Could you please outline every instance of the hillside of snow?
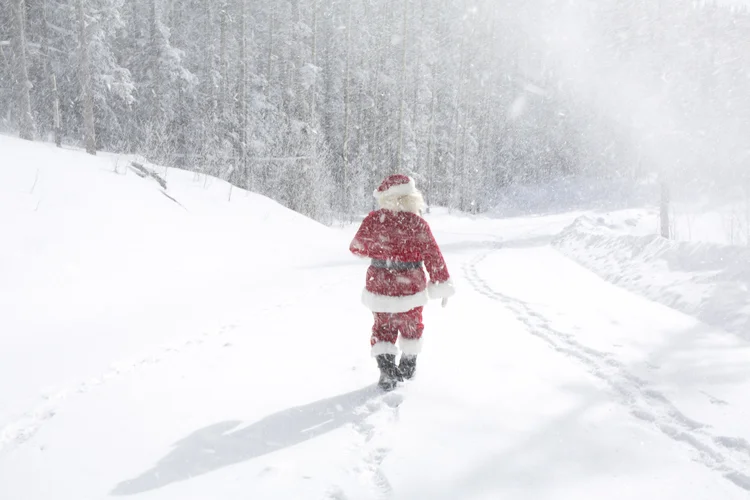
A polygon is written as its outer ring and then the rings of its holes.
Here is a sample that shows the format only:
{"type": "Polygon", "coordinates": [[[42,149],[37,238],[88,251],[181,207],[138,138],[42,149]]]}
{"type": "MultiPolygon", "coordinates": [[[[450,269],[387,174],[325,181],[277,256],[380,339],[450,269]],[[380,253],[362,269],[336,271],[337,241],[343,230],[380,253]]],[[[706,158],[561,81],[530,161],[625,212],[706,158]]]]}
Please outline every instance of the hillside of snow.
{"type": "MultiPolygon", "coordinates": [[[[4,385],[0,399],[0,428],[24,416],[17,410],[64,397],[71,385],[127,370],[130,363],[150,355],[154,345],[163,347],[254,317],[260,310],[277,308],[279,299],[298,300],[304,293],[295,285],[313,260],[347,250],[335,232],[286,209],[267,198],[235,189],[230,200],[228,183],[171,168],[166,174],[167,190],[152,178],[142,178],[129,166],[130,159],[119,157],[97,157],[0,136],[0,223],[4,244],[0,246],[0,301],[4,326],[0,330],[0,380],[14,380],[4,385]]],[[[2,434],[1,446],[29,429],[13,425],[2,434]]]]}
{"type": "MultiPolygon", "coordinates": [[[[435,208],[427,217],[459,290],[444,309],[435,301],[424,309],[425,342],[415,379],[384,396],[375,389],[378,371],[368,349],[372,316],[359,302],[367,263],[350,255],[347,247],[357,227],[328,228],[287,210],[268,199],[195,174],[147,165],[159,178],[138,175],[126,157],[103,155],[97,157],[0,136],[0,322],[0,499],[44,500],[128,498],[150,500],[261,499],[368,500],[413,498],[479,500],[502,498],[537,500],[746,499],[750,491],[750,371],[750,342],[723,329],[612,283],[611,276],[630,273],[626,250],[596,246],[611,239],[583,202],[531,217],[471,216],[435,208]],[[601,276],[576,262],[587,252],[600,257],[601,276]],[[576,234],[605,234],[586,248],[576,234]]],[[[688,260],[683,270],[687,276],[702,276],[688,260]]],[[[648,267],[652,283],[666,268],[648,267]]],[[[615,212],[612,217],[630,219],[635,212],[615,212]]]]}

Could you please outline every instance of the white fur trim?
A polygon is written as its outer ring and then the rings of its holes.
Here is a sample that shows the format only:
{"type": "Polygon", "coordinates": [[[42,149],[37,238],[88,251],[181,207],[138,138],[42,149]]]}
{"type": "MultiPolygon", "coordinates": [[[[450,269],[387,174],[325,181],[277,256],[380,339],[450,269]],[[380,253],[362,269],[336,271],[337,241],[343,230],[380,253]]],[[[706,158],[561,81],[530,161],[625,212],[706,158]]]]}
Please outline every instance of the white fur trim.
{"type": "Polygon", "coordinates": [[[378,198],[379,207],[396,212],[410,212],[419,215],[424,211],[426,205],[421,192],[417,191],[408,195],[400,196],[386,196],[378,198]]]}
{"type": "Polygon", "coordinates": [[[383,354],[391,354],[398,355],[398,349],[396,345],[392,343],[388,342],[382,342],[382,341],[374,344],[371,349],[371,356],[374,357],[383,354]]]}
{"type": "Polygon", "coordinates": [[[447,281],[439,283],[430,283],[427,288],[428,294],[430,299],[438,299],[449,298],[455,294],[455,287],[451,278],[447,281]]]}
{"type": "Polygon", "coordinates": [[[424,306],[428,303],[429,297],[426,290],[413,295],[395,297],[376,294],[364,289],[362,293],[362,303],[373,312],[392,313],[397,313],[406,312],[417,307],[424,306]]]}
{"type": "Polygon", "coordinates": [[[409,183],[405,184],[395,185],[384,191],[378,191],[377,189],[373,192],[373,196],[377,199],[385,197],[398,196],[404,196],[412,194],[416,191],[416,187],[414,179],[410,178],[409,183]]]}
{"type": "Polygon", "coordinates": [[[408,339],[400,336],[399,341],[399,345],[403,354],[408,355],[417,355],[421,353],[423,344],[423,339],[408,339]]]}

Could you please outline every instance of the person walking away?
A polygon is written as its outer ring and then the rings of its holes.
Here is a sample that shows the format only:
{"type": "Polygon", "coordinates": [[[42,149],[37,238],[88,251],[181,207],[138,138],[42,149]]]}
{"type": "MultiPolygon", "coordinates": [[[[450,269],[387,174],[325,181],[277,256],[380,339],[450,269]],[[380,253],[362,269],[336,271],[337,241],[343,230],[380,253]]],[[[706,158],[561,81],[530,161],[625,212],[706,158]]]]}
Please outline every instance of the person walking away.
{"type": "Polygon", "coordinates": [[[380,208],[368,214],[362,223],[350,245],[350,251],[357,256],[371,259],[362,293],[362,302],[374,315],[371,339],[371,355],[376,358],[380,373],[379,385],[384,391],[392,390],[401,381],[412,378],[416,369],[416,360],[421,351],[423,330],[422,311],[430,299],[442,299],[443,307],[456,291],[442,254],[426,220],[420,216],[425,205],[422,194],[416,189],[414,180],[405,175],[398,174],[387,177],[373,193],[380,208]],[[399,351],[396,345],[397,339],[402,353],[398,367],[395,361],[399,351]],[[424,270],[429,274],[429,284],[424,270]]]}

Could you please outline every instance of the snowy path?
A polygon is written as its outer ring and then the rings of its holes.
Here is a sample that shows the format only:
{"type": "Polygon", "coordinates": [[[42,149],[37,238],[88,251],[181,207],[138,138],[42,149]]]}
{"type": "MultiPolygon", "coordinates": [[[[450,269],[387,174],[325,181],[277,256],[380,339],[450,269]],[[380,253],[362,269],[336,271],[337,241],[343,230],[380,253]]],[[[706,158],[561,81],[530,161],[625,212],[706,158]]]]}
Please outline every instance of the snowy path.
{"type": "Polygon", "coordinates": [[[479,254],[464,266],[465,277],[475,290],[508,308],[527,327],[527,331],[542,340],[555,350],[577,361],[610,387],[633,416],[651,424],[671,439],[685,443],[695,460],[720,473],[740,487],[750,492],[750,434],[743,409],[750,400],[746,394],[734,394],[739,400],[736,406],[703,390],[707,388],[714,394],[723,389],[722,379],[750,381],[746,368],[750,362],[750,346],[728,334],[710,329],[674,311],[610,286],[547,246],[524,251],[504,250],[499,244],[496,249],[479,254]],[[723,407],[717,413],[733,415],[734,420],[718,426],[704,422],[700,415],[686,414],[671,400],[674,396],[703,399],[706,406],[717,405],[723,407]],[[721,350],[721,355],[712,359],[705,356],[707,347],[721,350]],[[690,353],[691,344],[701,344],[701,348],[690,353]],[[663,376],[658,373],[665,366],[670,373],[663,376]],[[725,435],[728,431],[745,435],[725,435]],[[636,345],[641,348],[637,351],[630,349],[636,345]]]}
{"type": "Polygon", "coordinates": [[[460,290],[445,310],[432,303],[425,313],[426,342],[417,380],[383,398],[371,390],[377,371],[366,349],[369,315],[357,302],[364,267],[341,252],[313,267],[294,269],[265,295],[270,306],[248,312],[246,320],[182,343],[169,352],[159,348],[145,361],[67,392],[41,416],[28,412],[0,454],[0,498],[42,500],[121,496],[157,500],[223,498],[363,500],[374,499],[577,499],[585,498],[738,499],[750,496],[750,433],[747,429],[749,346],[678,313],[614,287],[560,255],[544,243],[573,217],[568,216],[502,221],[470,221],[441,216],[432,223],[460,290]]]}

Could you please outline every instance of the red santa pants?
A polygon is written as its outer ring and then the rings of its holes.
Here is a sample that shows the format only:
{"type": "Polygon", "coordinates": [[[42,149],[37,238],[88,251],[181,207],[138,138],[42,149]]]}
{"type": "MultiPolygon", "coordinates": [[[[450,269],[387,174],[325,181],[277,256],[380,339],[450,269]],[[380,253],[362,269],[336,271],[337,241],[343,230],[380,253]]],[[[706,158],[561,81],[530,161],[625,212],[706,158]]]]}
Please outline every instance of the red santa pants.
{"type": "Polygon", "coordinates": [[[372,331],[371,347],[380,342],[395,344],[397,340],[399,331],[404,339],[413,340],[417,340],[421,339],[424,327],[422,320],[423,307],[418,307],[406,312],[400,313],[373,313],[374,317],[374,323],[372,331]]]}

